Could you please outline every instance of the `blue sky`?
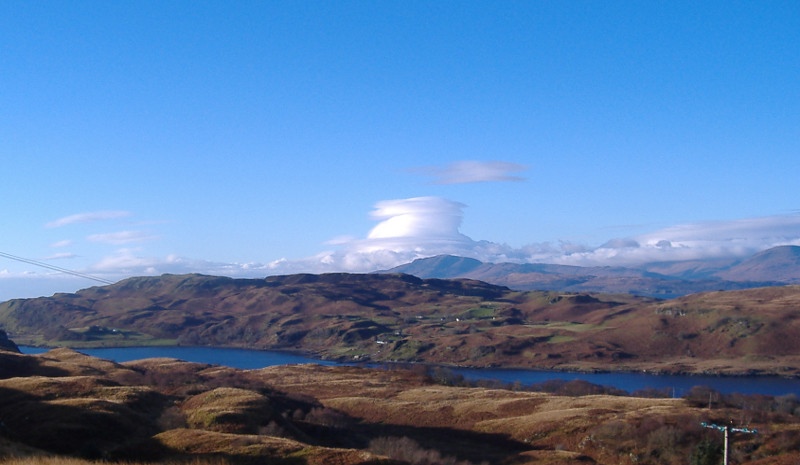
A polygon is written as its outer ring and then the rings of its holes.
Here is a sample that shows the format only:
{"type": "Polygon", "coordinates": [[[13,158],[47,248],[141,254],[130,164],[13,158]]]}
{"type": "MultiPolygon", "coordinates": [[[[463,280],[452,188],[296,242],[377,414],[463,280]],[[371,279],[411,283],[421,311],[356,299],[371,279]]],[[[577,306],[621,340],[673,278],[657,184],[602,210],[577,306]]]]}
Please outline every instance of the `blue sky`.
{"type": "MultiPolygon", "coordinates": [[[[3,169],[1,253],[114,281],[132,275],[193,272],[251,277],[302,271],[370,271],[441,253],[456,253],[490,261],[632,264],[647,261],[745,255],[778,244],[800,244],[797,174],[800,170],[800,3],[792,1],[735,2],[533,1],[529,2],[311,1],[232,2],[64,1],[0,1],[0,157],[3,169]]],[[[0,255],[0,300],[70,291],[99,283],[0,255]]]]}

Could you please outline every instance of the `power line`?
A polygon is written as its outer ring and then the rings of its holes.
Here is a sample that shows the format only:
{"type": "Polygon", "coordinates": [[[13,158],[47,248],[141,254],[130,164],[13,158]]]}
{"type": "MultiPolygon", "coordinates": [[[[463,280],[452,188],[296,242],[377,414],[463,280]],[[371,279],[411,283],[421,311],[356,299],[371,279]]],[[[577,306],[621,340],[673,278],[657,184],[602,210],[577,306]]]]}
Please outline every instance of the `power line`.
{"type": "Polygon", "coordinates": [[[701,422],[701,426],[707,428],[716,429],[724,433],[724,442],[723,465],[728,465],[730,433],[735,432],[739,432],[751,434],[757,434],[758,430],[742,427],[733,427],[729,425],[720,425],[711,423],[701,422]]]}
{"type": "Polygon", "coordinates": [[[106,284],[114,284],[114,282],[109,280],[67,269],[56,266],[46,263],[9,254],[8,253],[0,252],[0,257],[2,257],[21,262],[26,263],[45,268],[67,274],[92,280],[106,284]]]}

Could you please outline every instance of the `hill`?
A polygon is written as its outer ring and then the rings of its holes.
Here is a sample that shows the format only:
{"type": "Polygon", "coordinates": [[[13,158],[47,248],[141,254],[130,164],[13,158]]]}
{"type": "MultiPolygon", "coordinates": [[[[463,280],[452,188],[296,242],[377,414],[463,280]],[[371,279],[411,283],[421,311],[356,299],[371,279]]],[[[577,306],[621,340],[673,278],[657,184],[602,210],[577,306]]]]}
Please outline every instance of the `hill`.
{"type": "Polygon", "coordinates": [[[770,281],[794,284],[800,283],[800,246],[782,246],[769,249],[753,256],[724,270],[717,272],[716,275],[722,278],[733,281],[770,281]]]}
{"type": "Polygon", "coordinates": [[[388,273],[405,273],[424,278],[463,278],[474,279],[519,290],[552,290],[574,292],[625,293],[662,298],[671,298],[694,293],[716,290],[734,290],[775,285],[800,284],[800,246],[780,246],[758,253],[744,261],[728,259],[648,263],[638,267],[622,267],[602,266],[588,267],[546,264],[485,263],[472,259],[450,256],[440,256],[421,259],[387,270],[388,273]]]}
{"type": "Polygon", "coordinates": [[[322,358],[344,361],[421,362],[480,367],[496,366],[574,370],[648,370],[657,372],[800,375],[800,288],[796,286],[772,287],[738,291],[715,291],[664,301],[624,294],[584,294],[536,291],[522,292],[473,280],[422,279],[402,274],[305,274],[252,279],[236,279],[198,275],[169,275],[126,279],[119,283],[46,298],[12,300],[0,304],[0,325],[18,344],[78,347],[159,345],[186,345],[296,350],[322,358]]]}
{"type": "Polygon", "coordinates": [[[307,414],[315,409],[325,410],[313,397],[292,397],[271,387],[263,379],[235,369],[166,359],[156,359],[120,364],[93,358],[67,349],[58,349],[34,357],[0,351],[0,367],[19,367],[13,371],[6,369],[0,377],[0,417],[4,420],[0,429],[0,458],[30,456],[40,461],[42,456],[59,455],[106,461],[137,461],[148,462],[170,460],[174,463],[243,464],[257,463],[356,464],[393,463],[365,450],[357,450],[338,443],[339,436],[307,414]],[[205,462],[191,462],[191,458],[205,458],[205,462]]]}
{"type": "Polygon", "coordinates": [[[721,461],[721,432],[701,427],[701,422],[757,427],[759,434],[737,436],[730,453],[737,463],[787,465],[800,459],[800,402],[793,397],[726,396],[698,387],[683,399],[655,397],[608,395],[598,386],[567,382],[548,394],[498,386],[470,386],[436,371],[395,369],[385,370],[343,366],[293,365],[247,371],[170,359],[149,359],[118,364],[62,348],[32,356],[0,350],[0,461],[12,465],[88,465],[96,463],[230,465],[276,464],[281,465],[417,465],[428,464],[461,465],[676,464],[681,463],[712,464],[721,461]]]}

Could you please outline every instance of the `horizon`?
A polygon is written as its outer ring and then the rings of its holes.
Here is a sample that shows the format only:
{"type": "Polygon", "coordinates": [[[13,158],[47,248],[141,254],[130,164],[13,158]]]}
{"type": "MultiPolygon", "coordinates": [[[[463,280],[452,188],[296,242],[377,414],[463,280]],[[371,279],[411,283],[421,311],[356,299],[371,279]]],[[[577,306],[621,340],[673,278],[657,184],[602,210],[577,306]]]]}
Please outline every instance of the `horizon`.
{"type": "MultiPolygon", "coordinates": [[[[416,262],[443,257],[478,260],[479,263],[493,265],[510,263],[517,264],[555,264],[544,262],[488,262],[469,257],[447,254],[440,254],[416,258],[388,269],[378,269],[367,271],[296,271],[288,273],[275,273],[262,275],[248,274],[215,274],[194,270],[190,270],[183,273],[165,272],[158,275],[150,274],[124,276],[117,281],[109,281],[105,279],[66,269],[58,270],[59,275],[51,275],[51,279],[34,278],[30,283],[34,286],[27,289],[24,282],[25,278],[19,278],[17,293],[30,289],[29,295],[16,295],[12,297],[4,297],[0,291],[0,302],[21,298],[49,297],[61,293],[73,293],[93,287],[117,284],[127,279],[145,278],[154,276],[159,277],[169,275],[188,275],[192,274],[227,277],[234,279],[250,279],[259,280],[277,276],[308,273],[313,274],[339,273],[364,274],[388,272],[395,268],[412,265],[416,262]],[[47,291],[43,294],[38,293],[43,289],[67,289],[47,291]]],[[[756,252],[752,255],[743,257],[733,257],[699,260],[656,262],[643,263],[623,268],[638,269],[644,270],[648,266],[669,263],[691,263],[696,265],[706,263],[710,265],[719,264],[720,260],[727,263],[721,266],[738,264],[763,253],[782,248],[800,248],[795,245],[780,245],[756,252]]],[[[587,268],[605,265],[586,265],[587,268]]],[[[16,278],[5,278],[14,283],[16,278]]],[[[665,278],[669,279],[670,274],[664,274],[665,278]]],[[[20,256],[12,259],[20,259],[20,256]]],[[[570,265],[579,267],[582,265],[570,265]]],[[[27,262],[31,261],[22,259],[27,262]]]]}
{"type": "Polygon", "coordinates": [[[558,3],[352,2],[191,3],[46,4],[12,1],[0,4],[4,72],[0,74],[1,150],[6,167],[3,239],[0,260],[0,300],[71,292],[94,284],[61,269],[113,282],[131,276],[192,273],[251,278],[299,272],[369,272],[448,253],[490,262],[636,266],[646,262],[742,258],[778,245],[800,245],[800,211],[796,178],[800,162],[800,3],[786,1],[741,4],[675,2],[668,4],[562,2],[558,3]]]}

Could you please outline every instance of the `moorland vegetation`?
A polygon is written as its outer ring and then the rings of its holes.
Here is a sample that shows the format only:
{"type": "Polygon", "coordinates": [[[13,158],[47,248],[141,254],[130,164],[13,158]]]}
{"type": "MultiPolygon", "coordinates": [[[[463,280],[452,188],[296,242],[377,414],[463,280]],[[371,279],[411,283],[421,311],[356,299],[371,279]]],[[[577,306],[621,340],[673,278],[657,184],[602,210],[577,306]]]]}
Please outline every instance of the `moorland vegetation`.
{"type": "Polygon", "coordinates": [[[318,358],[345,361],[416,362],[478,367],[513,367],[589,371],[646,371],[658,373],[699,373],[798,376],[800,365],[800,286],[779,286],[733,291],[714,291],[665,300],[622,294],[583,294],[548,291],[518,291],[473,280],[422,279],[402,274],[340,274],[275,276],[262,279],[236,279],[199,275],[168,275],[127,279],[115,284],[34,299],[17,299],[0,303],[0,325],[18,344],[54,347],[94,347],[160,345],[208,346],[300,351],[318,358]]]}
{"type": "Polygon", "coordinates": [[[699,386],[684,398],[671,398],[657,391],[625,394],[582,383],[551,385],[549,394],[487,383],[470,384],[442,369],[415,365],[410,368],[376,369],[349,366],[285,365],[250,371],[169,359],[150,359],[119,364],[66,349],[57,349],[35,356],[0,350],[0,462],[16,465],[86,465],[93,463],[226,465],[273,464],[450,464],[454,465],[487,464],[512,465],[539,464],[682,464],[703,465],[719,463],[723,436],[718,431],[701,427],[702,422],[743,425],[759,430],[758,434],[733,436],[732,463],[786,465],[800,462],[800,401],[794,395],[782,397],[723,395],[699,386]]]}
{"type": "Polygon", "coordinates": [[[783,465],[800,463],[800,401],[796,396],[724,395],[699,385],[681,399],[659,390],[628,393],[583,382],[550,382],[528,387],[466,381],[446,366],[546,368],[550,369],[798,376],[800,364],[800,285],[700,293],[667,300],[629,295],[516,290],[467,279],[422,279],[402,274],[339,274],[240,279],[187,274],[131,278],[112,285],[36,299],[16,299],[0,304],[0,334],[0,461],[17,465],[87,465],[91,463],[230,465],[371,464],[455,465],[596,464],[704,465],[720,463],[722,434],[701,424],[745,426],[759,433],[733,435],[732,463],[783,465]],[[70,348],[146,345],[190,345],[290,350],[341,361],[394,362],[381,369],[350,366],[291,365],[247,370],[162,358],[120,363],[90,357],[70,348]],[[60,347],[38,355],[21,355],[16,344],[60,347]]]}

